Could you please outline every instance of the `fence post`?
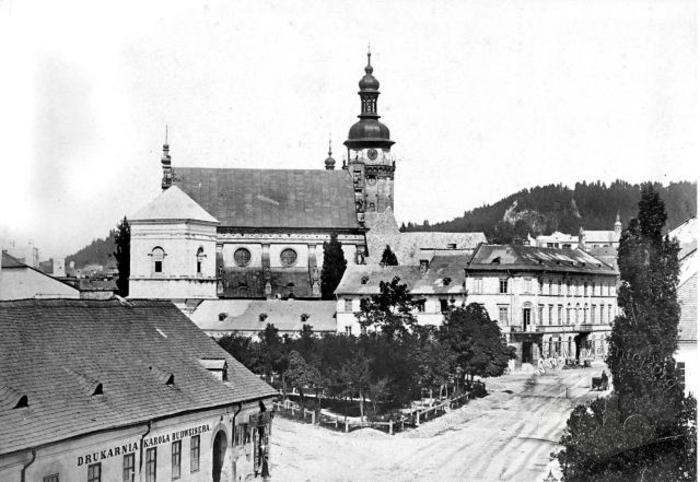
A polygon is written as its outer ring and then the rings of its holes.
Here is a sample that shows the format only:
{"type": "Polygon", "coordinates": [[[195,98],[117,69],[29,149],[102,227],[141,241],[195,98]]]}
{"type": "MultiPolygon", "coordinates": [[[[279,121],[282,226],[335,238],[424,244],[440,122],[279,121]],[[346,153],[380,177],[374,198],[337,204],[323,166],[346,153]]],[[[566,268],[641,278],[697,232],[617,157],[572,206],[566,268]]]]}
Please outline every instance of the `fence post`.
{"type": "Polygon", "coordinates": [[[416,425],[419,426],[420,424],[420,411],[417,411],[416,414],[416,425]]]}
{"type": "Polygon", "coordinates": [[[311,422],[313,426],[315,423],[316,412],[314,411],[312,411],[311,414],[311,422]]]}
{"type": "Polygon", "coordinates": [[[345,422],[345,431],[346,433],[349,432],[349,424],[347,420],[345,422]]]}
{"type": "Polygon", "coordinates": [[[389,422],[389,435],[393,435],[393,422],[391,419],[389,422]]]}

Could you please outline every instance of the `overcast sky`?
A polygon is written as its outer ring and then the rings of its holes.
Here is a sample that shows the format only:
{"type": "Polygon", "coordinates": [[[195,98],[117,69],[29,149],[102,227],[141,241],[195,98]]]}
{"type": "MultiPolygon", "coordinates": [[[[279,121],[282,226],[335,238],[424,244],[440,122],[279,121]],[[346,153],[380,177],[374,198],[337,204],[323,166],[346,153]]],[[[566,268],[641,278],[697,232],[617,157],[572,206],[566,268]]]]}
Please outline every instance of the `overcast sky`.
{"type": "Polygon", "coordinates": [[[650,179],[665,182],[693,178],[697,158],[697,16],[694,1],[537,0],[529,1],[351,1],[96,2],[0,0],[0,133],[0,236],[35,239],[43,258],[67,255],[110,230],[123,215],[133,213],[160,192],[160,155],[165,123],[169,125],[173,166],[296,168],[322,168],[330,133],[339,164],[344,154],[342,142],[360,110],[357,83],[362,75],[368,41],[380,87],[379,110],[396,143],[396,210],[399,221],[446,220],[520,189],[548,183],[623,179],[634,182],[650,179]]]}

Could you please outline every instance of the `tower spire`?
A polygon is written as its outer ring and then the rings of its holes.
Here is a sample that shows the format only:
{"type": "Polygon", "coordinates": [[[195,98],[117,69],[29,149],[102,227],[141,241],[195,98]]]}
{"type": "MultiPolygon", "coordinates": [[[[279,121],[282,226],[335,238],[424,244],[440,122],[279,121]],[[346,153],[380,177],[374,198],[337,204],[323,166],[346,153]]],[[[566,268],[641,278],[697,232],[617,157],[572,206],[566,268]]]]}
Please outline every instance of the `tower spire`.
{"type": "Polygon", "coordinates": [[[164,190],[168,189],[172,184],[172,179],[173,177],[172,172],[171,157],[169,152],[168,133],[168,126],[166,123],[165,130],[165,136],[161,158],[161,162],[163,173],[161,188],[164,190]]]}
{"type": "Polygon", "coordinates": [[[326,170],[334,170],[336,162],[332,156],[332,147],[331,136],[329,132],[328,151],[328,157],[325,161],[325,166],[326,170]]]}

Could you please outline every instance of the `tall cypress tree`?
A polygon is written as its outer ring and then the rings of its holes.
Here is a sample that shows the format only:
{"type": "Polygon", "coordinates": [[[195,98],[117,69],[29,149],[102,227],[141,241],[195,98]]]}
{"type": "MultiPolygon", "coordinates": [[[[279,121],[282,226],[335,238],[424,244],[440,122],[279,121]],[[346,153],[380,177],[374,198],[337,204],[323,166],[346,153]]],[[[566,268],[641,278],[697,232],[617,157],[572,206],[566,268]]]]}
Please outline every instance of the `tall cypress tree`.
{"type": "Polygon", "coordinates": [[[342,249],[342,245],[338,240],[336,234],[332,234],[329,242],[324,242],[324,260],[321,273],[321,289],[322,299],[327,300],[331,300],[335,299],[334,292],[342,278],[347,265],[342,249]]]}
{"type": "Polygon", "coordinates": [[[115,251],[112,253],[116,261],[118,272],[118,278],[116,283],[118,288],[117,295],[124,297],[128,296],[129,292],[130,260],[130,227],[125,216],[117,227],[115,235],[115,251]]]}

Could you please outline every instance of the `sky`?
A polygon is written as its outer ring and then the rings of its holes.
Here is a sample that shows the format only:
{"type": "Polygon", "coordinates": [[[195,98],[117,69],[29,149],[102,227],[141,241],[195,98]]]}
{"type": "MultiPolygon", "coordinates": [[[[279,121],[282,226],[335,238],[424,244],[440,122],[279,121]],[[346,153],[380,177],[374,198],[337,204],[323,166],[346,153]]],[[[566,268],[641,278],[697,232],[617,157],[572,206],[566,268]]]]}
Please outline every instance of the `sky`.
{"type": "Polygon", "coordinates": [[[167,123],[173,166],[291,168],[322,168],[330,138],[339,165],[346,151],[342,144],[359,111],[358,87],[370,43],[375,76],[381,83],[378,110],[391,132],[397,160],[395,206],[398,221],[448,220],[524,188],[551,183],[623,179],[632,182],[695,179],[698,156],[698,96],[697,15],[695,1],[533,0],[260,1],[121,1],[117,2],[0,0],[0,196],[0,238],[35,241],[43,258],[68,255],[98,237],[104,237],[120,218],[135,212],[160,192],[160,153],[167,123]]]}

